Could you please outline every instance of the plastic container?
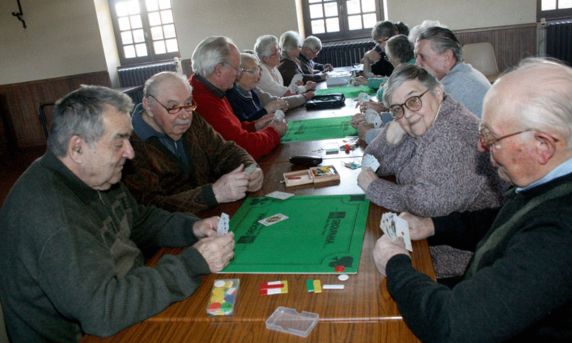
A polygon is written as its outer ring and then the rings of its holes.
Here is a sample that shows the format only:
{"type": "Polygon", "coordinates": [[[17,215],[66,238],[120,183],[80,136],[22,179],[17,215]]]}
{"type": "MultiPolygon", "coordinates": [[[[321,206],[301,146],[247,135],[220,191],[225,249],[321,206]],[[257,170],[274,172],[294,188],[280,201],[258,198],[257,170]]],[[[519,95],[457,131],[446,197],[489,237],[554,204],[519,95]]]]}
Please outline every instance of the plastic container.
{"type": "Polygon", "coordinates": [[[295,309],[281,306],[280,305],[266,321],[266,325],[267,329],[291,334],[302,337],[307,337],[319,321],[319,316],[317,313],[305,312],[298,313],[295,309]]]}

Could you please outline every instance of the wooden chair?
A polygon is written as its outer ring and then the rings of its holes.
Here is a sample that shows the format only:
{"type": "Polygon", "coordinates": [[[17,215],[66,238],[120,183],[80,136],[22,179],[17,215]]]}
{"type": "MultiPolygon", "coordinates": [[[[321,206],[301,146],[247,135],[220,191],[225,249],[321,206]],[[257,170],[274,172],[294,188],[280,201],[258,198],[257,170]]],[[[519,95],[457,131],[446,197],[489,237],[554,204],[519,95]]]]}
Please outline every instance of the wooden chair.
{"type": "Polygon", "coordinates": [[[39,107],[39,111],[38,115],[46,140],[48,137],[51,120],[51,110],[53,109],[54,103],[42,103],[39,107]]]}
{"type": "Polygon", "coordinates": [[[465,62],[472,65],[476,69],[483,73],[487,77],[491,83],[499,76],[499,70],[494,49],[490,42],[481,42],[477,43],[465,44],[462,49],[463,53],[463,58],[465,62]]]}

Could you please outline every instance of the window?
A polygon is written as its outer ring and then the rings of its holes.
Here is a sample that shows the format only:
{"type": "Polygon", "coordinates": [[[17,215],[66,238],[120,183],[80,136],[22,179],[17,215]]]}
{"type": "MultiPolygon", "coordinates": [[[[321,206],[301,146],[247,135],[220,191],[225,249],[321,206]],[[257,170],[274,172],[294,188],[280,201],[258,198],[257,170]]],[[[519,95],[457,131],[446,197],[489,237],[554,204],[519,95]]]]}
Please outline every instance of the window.
{"type": "Polygon", "coordinates": [[[561,19],[572,18],[572,0],[537,0],[537,18],[539,22],[543,17],[547,20],[561,19]]]}
{"type": "Polygon", "coordinates": [[[179,51],[170,0],[110,0],[110,6],[112,14],[117,45],[120,58],[122,65],[134,64],[154,61],[167,60],[179,55],[179,51]]]}
{"type": "Polygon", "coordinates": [[[370,36],[371,29],[381,18],[381,0],[303,0],[303,4],[304,26],[306,35],[316,35],[323,41],[329,41],[358,38],[365,38],[370,36]]]}

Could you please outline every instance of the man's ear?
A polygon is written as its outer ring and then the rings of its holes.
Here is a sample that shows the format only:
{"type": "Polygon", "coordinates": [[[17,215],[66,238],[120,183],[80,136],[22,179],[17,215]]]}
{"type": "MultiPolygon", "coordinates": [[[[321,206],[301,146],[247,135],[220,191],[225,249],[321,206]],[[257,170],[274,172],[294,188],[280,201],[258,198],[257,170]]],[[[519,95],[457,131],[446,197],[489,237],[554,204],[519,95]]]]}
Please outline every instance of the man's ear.
{"type": "Polygon", "coordinates": [[[67,151],[67,155],[68,155],[70,159],[79,164],[83,163],[83,159],[85,151],[85,144],[84,140],[80,137],[76,135],[75,135],[73,136],[72,136],[68,143],[67,151]]]}
{"type": "Polygon", "coordinates": [[[536,131],[534,136],[535,142],[535,146],[536,158],[539,164],[543,165],[547,164],[554,155],[555,155],[557,148],[556,144],[557,142],[554,137],[543,132],[536,131]]]}
{"type": "Polygon", "coordinates": [[[153,114],[150,108],[149,100],[148,97],[143,97],[142,101],[142,105],[145,112],[151,117],[153,117],[153,114]]]}

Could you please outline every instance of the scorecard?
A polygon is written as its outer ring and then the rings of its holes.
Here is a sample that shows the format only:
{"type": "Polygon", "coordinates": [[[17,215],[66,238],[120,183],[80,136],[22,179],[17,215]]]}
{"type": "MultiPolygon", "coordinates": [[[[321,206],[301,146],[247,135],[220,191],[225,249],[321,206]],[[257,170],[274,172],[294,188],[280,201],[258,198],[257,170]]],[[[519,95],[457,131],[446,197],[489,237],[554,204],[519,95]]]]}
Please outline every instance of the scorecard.
{"type": "Polygon", "coordinates": [[[235,257],[221,273],[314,273],[319,274],[336,273],[335,267],[343,265],[346,273],[357,273],[359,265],[369,206],[369,202],[363,194],[353,195],[309,196],[296,196],[283,200],[266,197],[251,197],[246,199],[231,219],[230,226],[235,235],[235,257]],[[267,224],[269,217],[280,214],[280,220],[271,225],[267,224]]]}
{"type": "Polygon", "coordinates": [[[357,136],[357,130],[351,126],[351,116],[345,116],[341,117],[335,117],[315,119],[299,120],[288,121],[288,130],[281,140],[282,143],[291,142],[329,139],[342,138],[348,136],[357,136]]]}

